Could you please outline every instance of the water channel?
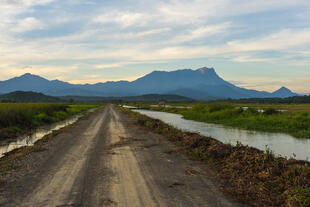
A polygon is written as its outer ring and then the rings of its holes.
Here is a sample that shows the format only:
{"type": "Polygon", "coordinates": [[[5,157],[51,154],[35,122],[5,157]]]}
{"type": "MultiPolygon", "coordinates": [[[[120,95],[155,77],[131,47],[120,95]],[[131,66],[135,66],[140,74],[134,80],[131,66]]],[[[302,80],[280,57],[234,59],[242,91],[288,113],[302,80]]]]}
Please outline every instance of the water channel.
{"type": "MultiPolygon", "coordinates": [[[[42,138],[46,135],[51,133],[52,131],[61,129],[62,128],[66,126],[70,125],[74,123],[80,118],[84,115],[82,114],[78,114],[66,120],[62,121],[49,125],[44,126],[37,129],[32,133],[30,135],[26,135],[10,140],[5,140],[1,142],[0,143],[0,158],[4,156],[6,152],[7,153],[15,149],[26,146],[30,146],[34,145],[34,143],[42,138]]],[[[94,112],[95,108],[94,109],[90,109],[87,113],[94,112]]]]}
{"type": "Polygon", "coordinates": [[[239,141],[244,145],[252,146],[261,150],[265,150],[267,145],[276,155],[280,155],[286,157],[291,157],[302,160],[308,160],[310,157],[310,139],[297,139],[287,134],[281,133],[273,133],[247,130],[229,127],[218,124],[213,124],[188,120],[183,119],[181,115],[163,112],[152,111],[148,110],[138,109],[134,109],[132,110],[153,118],[161,120],[170,125],[184,131],[195,132],[199,133],[203,135],[212,137],[224,143],[228,143],[234,145],[239,141]]]}

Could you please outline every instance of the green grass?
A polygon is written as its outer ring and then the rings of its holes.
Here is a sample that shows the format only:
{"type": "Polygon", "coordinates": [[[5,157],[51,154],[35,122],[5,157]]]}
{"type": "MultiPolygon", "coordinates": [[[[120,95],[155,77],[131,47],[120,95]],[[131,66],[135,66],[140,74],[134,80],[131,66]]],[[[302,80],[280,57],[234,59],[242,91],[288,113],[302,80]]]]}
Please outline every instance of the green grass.
{"type": "Polygon", "coordinates": [[[48,124],[63,120],[68,118],[76,114],[84,112],[91,108],[96,107],[96,105],[80,104],[81,105],[75,104],[49,103],[0,103],[0,139],[12,138],[31,130],[42,125],[48,124]]]}
{"type": "Polygon", "coordinates": [[[310,138],[310,113],[309,106],[298,107],[297,105],[290,106],[284,105],[276,105],[276,107],[272,107],[272,105],[240,105],[225,103],[210,103],[206,104],[196,104],[190,109],[162,108],[151,108],[155,110],[181,114],[186,119],[204,122],[213,123],[252,130],[275,132],[281,132],[290,134],[295,137],[300,138],[310,138]],[[289,109],[288,111],[280,112],[275,109],[289,109]],[[243,110],[240,106],[248,106],[248,110],[243,110]],[[260,112],[256,109],[264,109],[266,112],[260,112]]]}

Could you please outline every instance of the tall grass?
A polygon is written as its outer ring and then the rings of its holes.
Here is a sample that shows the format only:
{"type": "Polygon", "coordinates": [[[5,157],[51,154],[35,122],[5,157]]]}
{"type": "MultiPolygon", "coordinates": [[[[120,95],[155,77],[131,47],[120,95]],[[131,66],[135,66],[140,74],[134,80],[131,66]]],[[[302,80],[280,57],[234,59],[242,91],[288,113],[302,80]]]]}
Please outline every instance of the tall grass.
{"type": "Polygon", "coordinates": [[[95,105],[73,105],[57,103],[0,103],[0,139],[2,139],[14,137],[29,130],[33,129],[41,125],[47,124],[63,120],[75,114],[80,113],[89,109],[90,108],[95,107],[95,105]]]}

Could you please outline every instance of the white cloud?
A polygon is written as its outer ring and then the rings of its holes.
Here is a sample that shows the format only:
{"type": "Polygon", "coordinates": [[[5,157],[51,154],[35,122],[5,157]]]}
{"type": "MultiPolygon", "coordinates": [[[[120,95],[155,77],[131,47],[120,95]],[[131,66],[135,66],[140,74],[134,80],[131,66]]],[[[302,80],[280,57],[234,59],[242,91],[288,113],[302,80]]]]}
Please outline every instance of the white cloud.
{"type": "Polygon", "coordinates": [[[158,28],[160,29],[155,29],[147,30],[136,33],[131,33],[130,37],[131,36],[134,37],[139,37],[151,35],[163,33],[171,31],[171,29],[169,28],[158,28]]]}
{"type": "Polygon", "coordinates": [[[11,31],[20,33],[25,32],[26,32],[38,29],[43,29],[44,27],[43,23],[37,19],[33,17],[28,17],[24,19],[23,19],[18,22],[15,27],[11,29],[11,31]]]}
{"type": "Polygon", "coordinates": [[[115,12],[110,12],[96,17],[92,20],[95,22],[100,23],[115,23],[119,24],[123,27],[136,26],[140,26],[144,24],[146,24],[145,23],[147,16],[146,14],[140,13],[127,12],[126,10],[125,12],[119,11],[113,11],[115,12]]]}
{"type": "Polygon", "coordinates": [[[170,3],[163,2],[159,8],[161,13],[163,14],[166,19],[171,21],[194,22],[200,20],[201,18],[222,17],[240,15],[254,13],[258,13],[264,11],[269,11],[282,9],[296,7],[309,7],[309,0],[271,0],[265,1],[243,0],[190,0],[192,1],[184,0],[172,0],[168,2],[170,3]]]}
{"type": "Polygon", "coordinates": [[[27,7],[35,5],[42,5],[50,3],[56,0],[1,0],[0,2],[0,6],[3,7],[27,7]]]}
{"type": "MultiPolygon", "coordinates": [[[[148,0],[146,5],[145,1],[135,0],[131,1],[131,5],[122,5],[111,2],[107,7],[103,6],[104,1],[98,1],[95,7],[86,15],[80,11],[80,6],[76,11],[70,6],[75,5],[88,7],[83,0],[58,1],[56,6],[52,8],[54,17],[50,20],[50,16],[37,12],[34,6],[39,5],[47,5],[57,0],[0,0],[0,62],[4,68],[16,69],[14,62],[18,65],[27,65],[31,62],[39,62],[39,66],[32,69],[34,73],[40,73],[43,62],[60,61],[70,61],[99,60],[104,63],[113,63],[111,64],[98,64],[91,69],[100,69],[122,67],[132,63],[142,63],[199,58],[226,58],[238,63],[251,62],[282,62],[300,65],[310,65],[306,58],[309,57],[310,28],[289,28],[284,25],[270,30],[274,23],[265,22],[269,31],[262,31],[261,25],[252,25],[241,15],[293,8],[301,8],[309,6],[309,0],[271,0],[267,1],[237,0],[167,0],[162,1],[148,0]],[[43,37],[26,37],[21,33],[43,28],[47,28],[51,32],[43,37]],[[267,58],[258,54],[271,50],[288,54],[277,58],[267,58]],[[294,56],[303,56],[305,60],[294,60],[294,56]],[[67,7],[66,14],[60,9],[65,3],[67,7]],[[63,29],[63,25],[71,25],[67,27],[63,29]],[[251,33],[246,30],[252,29],[251,33]]],[[[70,71],[67,66],[62,69],[70,71]]],[[[86,1],[92,4],[96,1],[86,1]]],[[[57,75],[61,78],[61,72],[57,75]]]]}
{"type": "Polygon", "coordinates": [[[243,55],[245,56],[238,56],[231,58],[232,61],[237,62],[242,62],[240,63],[245,62],[271,62],[274,60],[272,59],[264,58],[260,58],[254,57],[247,55],[243,55]]]}
{"type": "Polygon", "coordinates": [[[228,43],[228,45],[232,50],[237,51],[251,51],[274,50],[282,50],[298,46],[304,46],[308,44],[310,44],[310,29],[298,30],[294,30],[287,29],[280,31],[264,37],[259,38],[255,38],[247,40],[242,40],[232,41],[228,43]]]}
{"type": "MultiPolygon", "coordinates": [[[[164,60],[170,60],[196,58],[212,57],[229,58],[233,61],[238,62],[281,62],[281,58],[264,58],[248,53],[251,52],[269,50],[276,50],[281,51],[284,49],[291,52],[293,56],[296,55],[302,55],[308,57],[309,53],[304,49],[299,51],[296,47],[305,45],[309,41],[308,30],[295,32],[280,32],[255,39],[233,41],[226,44],[210,46],[209,45],[193,46],[179,46],[167,45],[156,48],[159,43],[155,42],[149,42],[139,45],[134,41],[127,44],[128,34],[122,34],[125,36],[120,36],[112,41],[109,39],[101,39],[101,41],[111,41],[111,45],[101,49],[101,47],[90,50],[90,45],[77,44],[76,42],[71,42],[70,36],[68,39],[46,39],[27,42],[16,42],[8,47],[0,44],[0,49],[5,53],[0,57],[0,61],[15,61],[19,62],[23,61],[63,59],[72,60],[100,59],[105,60],[113,59],[124,62],[133,61],[140,61],[144,62],[164,60]],[[117,48],[112,45],[116,42],[119,43],[117,48]]],[[[309,61],[295,61],[291,60],[288,53],[288,57],[283,57],[286,63],[290,61],[297,64],[302,65],[309,64],[309,61]]],[[[147,35],[162,31],[160,29],[153,31],[144,31],[141,35],[147,35]]],[[[94,32],[95,37],[90,37],[85,34],[81,34],[81,39],[94,39],[98,33],[94,32]]],[[[101,68],[122,66],[118,64],[110,65],[101,65],[101,68]]],[[[79,42],[80,38],[72,37],[79,42]]],[[[133,32],[130,36],[136,36],[133,32]]],[[[167,29],[163,29],[165,32],[167,29]]]]}
{"type": "Polygon", "coordinates": [[[38,5],[44,5],[55,1],[57,0],[0,0],[0,37],[10,38],[8,32],[20,32],[29,31],[33,29],[41,28],[43,26],[41,22],[37,19],[33,17],[23,18],[25,19],[20,19],[19,15],[22,14],[29,12],[35,12],[31,10],[31,7],[38,5]]]}
{"type": "Polygon", "coordinates": [[[231,24],[232,23],[226,22],[224,23],[223,23],[215,25],[208,25],[191,30],[189,30],[187,34],[178,36],[171,41],[174,43],[179,43],[186,42],[202,38],[207,38],[207,37],[222,33],[228,30],[231,24]]]}
{"type": "Polygon", "coordinates": [[[95,65],[94,67],[97,69],[106,69],[119,67],[123,65],[123,64],[118,63],[115,63],[111,64],[105,64],[95,65]]]}
{"type": "Polygon", "coordinates": [[[22,75],[26,73],[31,73],[39,75],[44,77],[53,79],[59,76],[66,75],[70,76],[77,70],[78,66],[74,64],[70,66],[66,66],[48,65],[33,65],[25,67],[25,66],[16,65],[12,64],[13,65],[0,65],[0,74],[1,80],[5,80],[13,77],[22,75]]]}

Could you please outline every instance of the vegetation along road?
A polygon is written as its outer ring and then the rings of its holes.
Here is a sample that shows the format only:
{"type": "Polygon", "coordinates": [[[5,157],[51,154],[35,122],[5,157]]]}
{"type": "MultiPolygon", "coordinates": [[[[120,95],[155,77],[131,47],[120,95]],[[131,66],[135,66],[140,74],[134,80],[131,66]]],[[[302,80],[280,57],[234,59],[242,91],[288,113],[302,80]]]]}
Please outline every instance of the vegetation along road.
{"type": "Polygon", "coordinates": [[[112,105],[108,105],[87,116],[73,125],[62,130],[33,150],[25,155],[18,157],[19,151],[13,152],[11,156],[17,156],[14,162],[5,172],[1,165],[0,184],[0,206],[50,206],[54,207],[67,206],[126,206],[130,207],[147,206],[235,206],[243,206],[236,203],[222,193],[219,186],[206,166],[200,162],[190,160],[180,153],[169,153],[176,148],[161,135],[156,134],[139,125],[131,118],[112,105]]]}

